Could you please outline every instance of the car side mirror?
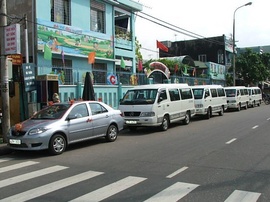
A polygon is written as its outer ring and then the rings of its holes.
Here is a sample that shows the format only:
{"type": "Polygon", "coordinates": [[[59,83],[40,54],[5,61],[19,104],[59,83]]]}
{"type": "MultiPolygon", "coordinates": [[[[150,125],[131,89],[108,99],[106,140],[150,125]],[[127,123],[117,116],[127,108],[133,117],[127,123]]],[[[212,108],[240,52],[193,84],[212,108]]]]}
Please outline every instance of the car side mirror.
{"type": "Polygon", "coordinates": [[[72,120],[78,118],[76,117],[78,116],[69,114],[66,119],[68,121],[72,120]]]}

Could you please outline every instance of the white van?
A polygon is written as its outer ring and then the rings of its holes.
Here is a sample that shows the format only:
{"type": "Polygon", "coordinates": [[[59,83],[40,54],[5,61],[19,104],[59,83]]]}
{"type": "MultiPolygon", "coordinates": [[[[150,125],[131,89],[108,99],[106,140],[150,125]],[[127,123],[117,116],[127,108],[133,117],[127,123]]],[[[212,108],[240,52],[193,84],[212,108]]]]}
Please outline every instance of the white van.
{"type": "Polygon", "coordinates": [[[181,121],[185,124],[189,124],[191,117],[195,115],[195,111],[194,98],[193,93],[191,87],[186,84],[152,84],[148,85],[142,85],[131,89],[127,91],[123,98],[120,102],[119,108],[123,114],[125,121],[126,126],[132,131],[138,127],[151,126],[160,126],[161,130],[166,131],[168,128],[170,123],[181,121]]]}
{"type": "Polygon", "coordinates": [[[237,109],[239,112],[241,109],[242,108],[246,109],[248,108],[249,100],[249,96],[247,87],[243,86],[232,86],[230,87],[225,87],[226,95],[227,99],[228,109],[237,109]]]}
{"type": "Polygon", "coordinates": [[[262,101],[262,93],[260,88],[258,87],[248,87],[249,97],[249,106],[251,107],[260,106],[260,105],[262,101]]]}
{"type": "Polygon", "coordinates": [[[221,85],[199,85],[197,86],[193,86],[192,88],[194,96],[195,101],[196,115],[204,115],[208,120],[212,115],[213,113],[217,113],[221,116],[223,115],[225,110],[227,110],[227,104],[226,93],[224,89],[221,85]]]}

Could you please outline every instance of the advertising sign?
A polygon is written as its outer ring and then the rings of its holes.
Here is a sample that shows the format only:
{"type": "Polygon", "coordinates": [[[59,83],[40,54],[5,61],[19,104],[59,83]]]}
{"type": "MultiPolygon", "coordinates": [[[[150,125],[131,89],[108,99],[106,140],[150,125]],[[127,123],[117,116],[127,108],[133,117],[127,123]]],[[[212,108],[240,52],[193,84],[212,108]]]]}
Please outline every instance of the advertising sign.
{"type": "Polygon", "coordinates": [[[13,24],[4,28],[5,46],[5,53],[6,55],[11,54],[19,54],[21,53],[20,40],[20,24],[13,24]]]}
{"type": "Polygon", "coordinates": [[[35,75],[35,65],[31,63],[24,63],[26,64],[22,64],[23,72],[24,81],[25,89],[26,92],[36,90],[35,75]]]}

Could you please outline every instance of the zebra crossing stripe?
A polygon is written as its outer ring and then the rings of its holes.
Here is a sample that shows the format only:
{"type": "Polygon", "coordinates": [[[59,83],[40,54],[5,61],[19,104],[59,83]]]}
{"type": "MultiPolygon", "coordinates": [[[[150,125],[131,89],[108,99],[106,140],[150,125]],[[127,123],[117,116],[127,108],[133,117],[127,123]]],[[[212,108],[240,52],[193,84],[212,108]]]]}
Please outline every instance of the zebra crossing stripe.
{"type": "Polygon", "coordinates": [[[69,167],[59,166],[55,166],[47,168],[32,172],[21,175],[14,177],[3,180],[0,181],[0,188],[14,184],[31,179],[55,172],[68,168],[69,167]]]}
{"type": "Polygon", "coordinates": [[[5,159],[0,159],[0,163],[12,160],[12,158],[3,158],[5,159]]]}
{"type": "Polygon", "coordinates": [[[174,202],[179,200],[185,196],[190,192],[199,186],[200,185],[195,184],[191,184],[182,182],[178,182],[176,183],[162,191],[145,201],[146,202],[165,202],[163,201],[170,202],[174,202]]]}
{"type": "Polygon", "coordinates": [[[17,169],[32,165],[37,164],[40,162],[30,161],[26,161],[26,162],[15,164],[13,165],[0,168],[0,173],[1,173],[17,169]]]}
{"type": "Polygon", "coordinates": [[[189,168],[187,167],[181,167],[183,168],[179,169],[171,174],[167,176],[167,178],[171,178],[186,170],[187,169],[189,168]]]}
{"type": "Polygon", "coordinates": [[[238,190],[236,190],[224,201],[227,202],[256,202],[260,196],[261,194],[262,193],[250,192],[238,190]]]}
{"type": "Polygon", "coordinates": [[[89,202],[94,202],[103,200],[122,191],[135,185],[145,180],[146,180],[146,178],[129,176],[123,179],[113,183],[101,188],[94,191],[72,200],[72,202],[84,202],[82,201],[89,202]]]}
{"type": "Polygon", "coordinates": [[[14,195],[10,197],[5,198],[1,200],[0,201],[7,202],[11,202],[9,201],[16,202],[20,202],[30,200],[32,199],[46,194],[60,189],[86,180],[97,176],[103,174],[103,172],[89,171],[70,177],[51,183],[33,189],[14,195]]]}

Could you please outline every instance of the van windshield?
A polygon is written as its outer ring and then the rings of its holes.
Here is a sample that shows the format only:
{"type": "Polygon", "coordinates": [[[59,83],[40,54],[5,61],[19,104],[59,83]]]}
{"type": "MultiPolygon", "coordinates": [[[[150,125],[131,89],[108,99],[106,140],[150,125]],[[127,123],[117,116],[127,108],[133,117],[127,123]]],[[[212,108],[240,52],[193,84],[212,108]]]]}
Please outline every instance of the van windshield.
{"type": "Polygon", "coordinates": [[[226,93],[226,96],[229,97],[235,97],[236,95],[236,89],[225,89],[226,93]]]}
{"type": "Polygon", "coordinates": [[[202,99],[203,97],[204,89],[193,89],[194,99],[202,99]]]}
{"type": "Polygon", "coordinates": [[[148,104],[152,104],[155,102],[157,95],[158,90],[156,89],[131,89],[133,90],[128,90],[126,94],[125,94],[123,98],[120,102],[121,105],[131,105],[148,104]]]}

